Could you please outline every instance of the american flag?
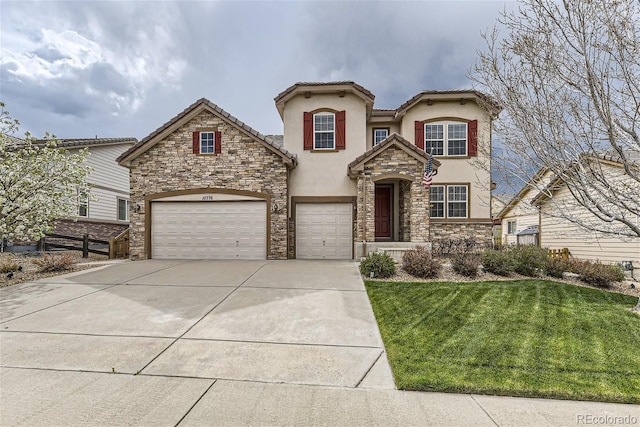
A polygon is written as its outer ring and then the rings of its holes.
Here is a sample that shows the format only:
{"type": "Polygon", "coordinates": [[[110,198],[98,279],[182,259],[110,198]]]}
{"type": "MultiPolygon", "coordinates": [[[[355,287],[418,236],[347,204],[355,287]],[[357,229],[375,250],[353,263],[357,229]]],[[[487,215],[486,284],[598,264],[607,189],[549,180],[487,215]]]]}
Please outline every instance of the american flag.
{"type": "Polygon", "coordinates": [[[432,178],[434,174],[433,167],[433,156],[430,152],[427,164],[425,168],[422,182],[422,186],[425,187],[430,187],[432,184],[432,178]]]}

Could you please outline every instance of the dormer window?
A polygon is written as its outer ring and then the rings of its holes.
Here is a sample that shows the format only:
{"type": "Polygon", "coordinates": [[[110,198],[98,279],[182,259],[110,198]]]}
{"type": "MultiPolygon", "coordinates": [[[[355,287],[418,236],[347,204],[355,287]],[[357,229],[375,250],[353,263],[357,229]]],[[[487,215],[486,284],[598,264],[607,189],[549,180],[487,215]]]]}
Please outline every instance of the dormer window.
{"type": "Polygon", "coordinates": [[[314,149],[335,149],[335,114],[327,112],[320,112],[313,115],[314,123],[314,149]]]}

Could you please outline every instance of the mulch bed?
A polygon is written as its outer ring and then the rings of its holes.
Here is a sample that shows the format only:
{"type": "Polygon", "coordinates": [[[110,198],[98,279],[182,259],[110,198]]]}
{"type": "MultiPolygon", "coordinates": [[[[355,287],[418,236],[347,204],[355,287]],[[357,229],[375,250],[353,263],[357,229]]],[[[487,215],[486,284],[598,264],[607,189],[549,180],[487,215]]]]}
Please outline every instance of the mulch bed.
{"type": "MultiPolygon", "coordinates": [[[[431,279],[423,279],[412,276],[403,270],[401,265],[396,265],[396,274],[390,278],[384,279],[372,279],[363,276],[363,280],[375,280],[395,282],[463,282],[496,281],[527,280],[533,278],[513,273],[509,276],[500,276],[486,272],[480,272],[476,278],[472,279],[461,275],[454,272],[450,264],[444,262],[442,269],[437,278],[431,279]]],[[[542,279],[602,290],[640,297],[640,281],[629,280],[615,283],[607,288],[598,287],[587,284],[577,279],[570,278],[560,279],[549,276],[543,276],[536,279],[542,279]],[[635,288],[630,287],[633,284],[635,288]]]]}

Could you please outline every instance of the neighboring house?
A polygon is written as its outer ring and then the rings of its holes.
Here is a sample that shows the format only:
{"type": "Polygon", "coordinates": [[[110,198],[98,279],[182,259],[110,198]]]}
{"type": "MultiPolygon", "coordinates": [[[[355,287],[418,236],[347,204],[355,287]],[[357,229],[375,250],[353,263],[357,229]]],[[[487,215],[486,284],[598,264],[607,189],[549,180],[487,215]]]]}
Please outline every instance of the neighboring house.
{"type": "Polygon", "coordinates": [[[276,106],[285,125],[283,138],[264,136],[206,99],[200,99],[117,158],[120,165],[131,168],[131,259],[157,258],[306,259],[353,259],[376,249],[427,245],[441,238],[474,236],[483,241],[491,242],[490,173],[475,165],[488,162],[484,155],[490,151],[491,121],[498,111],[495,107],[489,114],[480,106],[489,100],[476,91],[423,91],[395,110],[374,110],[374,94],[354,82],[296,83],[275,97],[276,106]],[[433,149],[433,166],[438,172],[430,189],[421,186],[424,168],[433,149]]]}
{"type": "Polygon", "coordinates": [[[90,194],[78,194],[77,218],[61,219],[55,221],[55,233],[80,236],[88,233],[92,238],[106,239],[117,235],[129,227],[129,173],[128,169],[117,164],[116,159],[136,143],[138,139],[132,138],[89,138],[87,139],[60,139],[58,146],[66,148],[70,153],[75,153],[84,148],[88,149],[89,154],[84,163],[93,169],[87,180],[90,186],[90,194]]]}
{"type": "Polygon", "coordinates": [[[529,181],[523,187],[504,207],[496,216],[501,219],[502,244],[506,245],[519,244],[539,244],[539,236],[540,214],[538,209],[530,204],[532,200],[551,180],[551,174],[547,169],[542,169],[529,181]]]}
{"type": "MultiPolygon", "coordinates": [[[[569,218],[579,218],[584,221],[597,225],[603,222],[578,204],[566,186],[561,179],[555,178],[550,182],[545,190],[540,192],[531,200],[531,204],[540,211],[540,246],[552,249],[568,248],[572,258],[591,260],[596,260],[607,263],[633,263],[635,278],[640,277],[640,237],[618,237],[614,235],[593,231],[588,231],[569,220],[560,216],[558,211],[563,211],[569,218]]],[[[622,164],[610,158],[601,158],[600,162],[601,166],[610,179],[616,179],[627,180],[629,185],[638,186],[637,182],[626,176],[622,164]]],[[[631,218],[636,224],[640,223],[640,217],[631,218]]]]}

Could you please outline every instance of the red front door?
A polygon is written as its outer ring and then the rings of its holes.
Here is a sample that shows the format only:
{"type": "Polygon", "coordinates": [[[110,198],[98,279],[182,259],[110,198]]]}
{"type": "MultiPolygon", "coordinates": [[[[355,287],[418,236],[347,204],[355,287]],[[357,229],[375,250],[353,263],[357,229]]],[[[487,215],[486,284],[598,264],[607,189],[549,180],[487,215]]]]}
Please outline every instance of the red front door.
{"type": "Polygon", "coordinates": [[[375,187],[375,235],[376,239],[391,239],[391,187],[375,187]]]}

